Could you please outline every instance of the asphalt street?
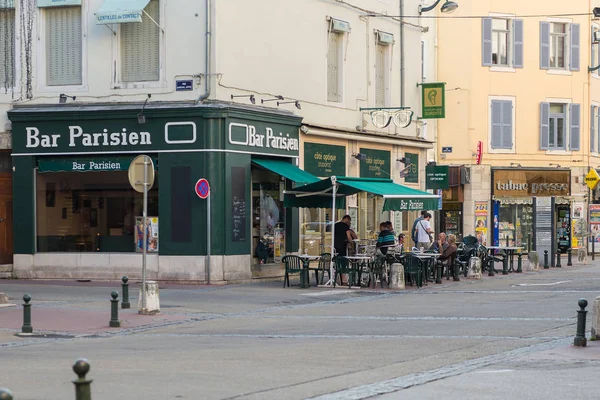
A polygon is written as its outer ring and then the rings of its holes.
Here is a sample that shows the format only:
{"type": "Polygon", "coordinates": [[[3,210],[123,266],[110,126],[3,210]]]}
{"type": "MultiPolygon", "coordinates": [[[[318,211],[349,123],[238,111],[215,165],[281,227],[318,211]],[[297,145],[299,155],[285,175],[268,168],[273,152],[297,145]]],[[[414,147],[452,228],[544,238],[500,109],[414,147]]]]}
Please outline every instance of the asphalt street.
{"type": "Polygon", "coordinates": [[[368,398],[397,399],[597,399],[594,379],[600,372],[600,345],[590,341],[587,348],[571,347],[576,328],[577,301],[582,297],[591,302],[600,294],[600,263],[484,278],[480,281],[464,280],[402,291],[283,287],[281,282],[213,287],[204,286],[162,285],[160,291],[161,315],[141,316],[136,314],[137,291],[132,284],[132,311],[121,311],[122,328],[109,328],[111,291],[120,289],[119,282],[80,282],[0,281],[0,288],[17,307],[0,308],[0,386],[12,389],[16,400],[74,399],[72,363],[82,356],[91,362],[93,400],[158,398],[165,399],[363,399],[368,398]],[[20,300],[24,293],[32,295],[34,338],[15,337],[22,322],[20,300]]]}

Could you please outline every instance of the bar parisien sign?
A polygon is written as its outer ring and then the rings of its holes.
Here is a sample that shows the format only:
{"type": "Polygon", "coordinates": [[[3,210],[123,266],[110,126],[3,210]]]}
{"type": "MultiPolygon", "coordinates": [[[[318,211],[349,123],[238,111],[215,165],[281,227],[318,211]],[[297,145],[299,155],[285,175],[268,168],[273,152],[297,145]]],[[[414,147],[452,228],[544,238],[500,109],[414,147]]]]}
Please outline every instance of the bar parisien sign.
{"type": "MultiPolygon", "coordinates": [[[[126,128],[122,128],[120,132],[110,132],[105,128],[101,132],[87,133],[79,126],[69,126],[68,139],[68,147],[75,147],[80,146],[87,147],[110,146],[145,145],[151,145],[151,137],[149,132],[128,132],[126,128]]],[[[63,134],[59,133],[43,134],[37,127],[26,127],[26,148],[55,148],[60,147],[59,142],[64,142],[63,134]]]]}

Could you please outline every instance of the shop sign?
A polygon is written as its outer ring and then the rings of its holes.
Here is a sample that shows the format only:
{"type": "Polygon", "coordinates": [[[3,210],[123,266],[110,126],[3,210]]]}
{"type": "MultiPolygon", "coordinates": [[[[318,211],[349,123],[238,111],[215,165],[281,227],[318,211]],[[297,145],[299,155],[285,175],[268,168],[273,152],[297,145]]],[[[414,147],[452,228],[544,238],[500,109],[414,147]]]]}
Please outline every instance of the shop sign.
{"type": "Polygon", "coordinates": [[[535,196],[540,197],[549,196],[566,196],[570,195],[570,171],[534,170],[528,170],[509,169],[505,170],[493,170],[493,193],[495,196],[516,197],[530,197],[535,196]]]}
{"type": "Polygon", "coordinates": [[[409,167],[405,176],[405,183],[418,183],[419,179],[418,178],[419,158],[418,154],[409,153],[405,153],[406,163],[406,167],[409,167]]]}
{"type": "Polygon", "coordinates": [[[420,119],[434,119],[445,118],[445,83],[427,83],[421,84],[422,92],[422,110],[423,114],[420,119]]]}
{"type": "MultiPolygon", "coordinates": [[[[50,159],[45,158],[38,161],[38,173],[55,172],[89,172],[112,171],[127,171],[132,161],[132,157],[98,157],[96,158],[72,158],[50,159]]],[[[156,167],[156,159],[154,159],[154,164],[156,167]]]]}
{"type": "Polygon", "coordinates": [[[346,147],[306,142],[304,144],[304,170],[309,173],[318,177],[328,177],[333,175],[338,176],[346,176],[346,147]]]}
{"type": "Polygon", "coordinates": [[[42,8],[46,7],[65,6],[80,6],[81,4],[81,0],[37,0],[37,7],[42,8]]]}
{"type": "Polygon", "coordinates": [[[275,132],[272,127],[267,126],[262,131],[253,125],[231,122],[229,125],[229,144],[236,145],[263,148],[270,148],[289,152],[299,150],[299,140],[295,137],[291,136],[289,132],[275,132]]]}
{"type": "Polygon", "coordinates": [[[359,153],[366,155],[366,159],[360,162],[360,177],[369,178],[376,178],[391,179],[390,164],[391,154],[389,151],[364,148],[360,148],[359,153]]]}
{"type": "Polygon", "coordinates": [[[426,166],[426,189],[445,189],[449,188],[449,166],[426,166]]]}

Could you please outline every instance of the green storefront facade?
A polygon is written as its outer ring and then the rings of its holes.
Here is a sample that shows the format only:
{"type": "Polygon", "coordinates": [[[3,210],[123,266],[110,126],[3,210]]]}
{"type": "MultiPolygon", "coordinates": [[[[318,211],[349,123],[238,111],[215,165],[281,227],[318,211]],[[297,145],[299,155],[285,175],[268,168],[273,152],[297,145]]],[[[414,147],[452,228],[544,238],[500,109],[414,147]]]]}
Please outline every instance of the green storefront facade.
{"type": "Polygon", "coordinates": [[[114,279],[128,273],[131,278],[141,273],[141,257],[138,244],[141,196],[127,186],[127,169],[135,156],[145,153],[154,159],[157,178],[149,196],[148,218],[153,218],[152,250],[149,254],[148,269],[151,280],[206,281],[207,202],[195,196],[194,185],[201,178],[207,178],[211,188],[211,282],[251,279],[251,265],[259,261],[255,256],[258,242],[264,239],[268,254],[265,262],[277,262],[284,252],[297,251],[299,247],[298,209],[283,209],[277,195],[294,185],[292,181],[266,170],[252,161],[273,160],[297,165],[299,150],[298,129],[302,119],[290,113],[216,102],[198,105],[187,103],[163,103],[150,105],[144,109],[145,123],[139,121],[141,105],[69,105],[16,107],[9,112],[13,132],[14,268],[16,277],[114,279]]]}

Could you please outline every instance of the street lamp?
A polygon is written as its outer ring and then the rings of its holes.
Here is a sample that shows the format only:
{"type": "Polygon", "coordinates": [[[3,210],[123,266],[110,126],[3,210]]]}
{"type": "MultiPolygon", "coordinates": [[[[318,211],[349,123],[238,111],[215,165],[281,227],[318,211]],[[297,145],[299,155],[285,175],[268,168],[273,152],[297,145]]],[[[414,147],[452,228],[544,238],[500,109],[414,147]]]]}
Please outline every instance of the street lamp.
{"type": "MultiPolygon", "coordinates": [[[[458,8],[458,4],[454,1],[448,0],[446,0],[444,4],[442,5],[441,10],[442,13],[450,13],[454,11],[458,8]]],[[[436,2],[432,5],[428,7],[419,6],[419,14],[433,10],[440,2],[442,0],[436,0],[436,2]]]]}

